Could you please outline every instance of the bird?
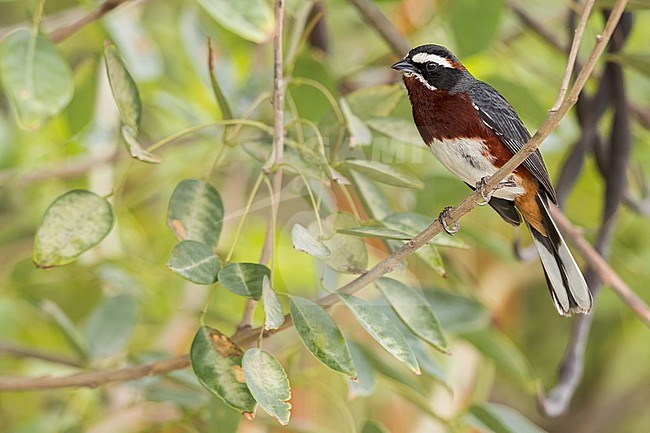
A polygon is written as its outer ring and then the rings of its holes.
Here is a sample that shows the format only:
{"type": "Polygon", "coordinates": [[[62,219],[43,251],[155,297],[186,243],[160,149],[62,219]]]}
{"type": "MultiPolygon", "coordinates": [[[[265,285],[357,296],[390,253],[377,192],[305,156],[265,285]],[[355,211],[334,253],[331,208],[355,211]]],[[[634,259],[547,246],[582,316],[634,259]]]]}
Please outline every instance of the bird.
{"type": "MultiPolygon", "coordinates": [[[[391,66],[401,74],[412,108],[413,119],[422,139],[437,159],[453,174],[473,189],[478,189],[484,200],[481,204],[488,204],[508,223],[518,227],[523,220],[529,229],[541,262],[553,302],[559,314],[569,317],[574,313],[588,315],[594,302],[583,275],[551,215],[550,206],[557,205],[557,197],[540,152],[536,150],[493,191],[485,193],[485,181],[502,166],[531,139],[530,134],[513,107],[496,89],[474,77],[450,50],[441,45],[427,44],[411,49],[405,57],[391,66]]],[[[449,227],[446,223],[449,207],[438,216],[444,228],[450,235],[458,231],[458,226],[449,227]]]]}

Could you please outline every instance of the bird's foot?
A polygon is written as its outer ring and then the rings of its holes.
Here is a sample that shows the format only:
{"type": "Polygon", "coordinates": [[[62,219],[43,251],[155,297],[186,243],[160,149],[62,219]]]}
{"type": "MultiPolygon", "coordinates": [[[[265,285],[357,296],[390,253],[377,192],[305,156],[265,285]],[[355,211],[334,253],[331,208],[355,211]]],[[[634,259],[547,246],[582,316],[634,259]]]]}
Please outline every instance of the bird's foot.
{"type": "Polygon", "coordinates": [[[455,222],[451,227],[447,224],[446,219],[449,218],[450,210],[454,208],[451,206],[446,206],[439,215],[438,219],[446,233],[452,236],[459,232],[459,223],[455,222]]]}
{"type": "Polygon", "coordinates": [[[495,189],[486,192],[486,187],[489,177],[485,176],[478,181],[476,185],[476,189],[480,194],[483,201],[481,202],[477,202],[477,205],[484,206],[488,204],[493,195],[495,191],[502,188],[511,187],[517,187],[516,183],[512,177],[510,176],[503,181],[499,183],[495,189]]]}

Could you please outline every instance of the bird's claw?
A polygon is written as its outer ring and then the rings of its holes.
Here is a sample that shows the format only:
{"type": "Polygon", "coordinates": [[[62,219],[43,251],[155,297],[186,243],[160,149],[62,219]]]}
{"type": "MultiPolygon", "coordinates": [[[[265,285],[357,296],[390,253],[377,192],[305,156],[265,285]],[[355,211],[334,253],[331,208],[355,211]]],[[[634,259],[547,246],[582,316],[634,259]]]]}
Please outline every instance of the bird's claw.
{"type": "Polygon", "coordinates": [[[510,177],[503,181],[498,184],[496,188],[490,191],[486,192],[486,187],[489,177],[487,176],[482,178],[477,182],[476,187],[477,190],[480,194],[483,201],[476,202],[478,206],[484,206],[488,204],[493,195],[495,191],[502,188],[511,187],[517,187],[516,182],[510,177]]]}
{"type": "Polygon", "coordinates": [[[451,228],[447,223],[446,220],[449,216],[452,206],[446,206],[439,215],[438,219],[446,233],[452,236],[459,232],[459,223],[455,222],[451,228]]]}

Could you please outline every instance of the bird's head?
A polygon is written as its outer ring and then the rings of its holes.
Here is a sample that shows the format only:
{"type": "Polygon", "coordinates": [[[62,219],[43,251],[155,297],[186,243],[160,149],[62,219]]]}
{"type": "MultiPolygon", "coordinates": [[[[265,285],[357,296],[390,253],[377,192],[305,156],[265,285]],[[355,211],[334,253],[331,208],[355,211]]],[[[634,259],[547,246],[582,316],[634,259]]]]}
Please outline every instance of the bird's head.
{"type": "Polygon", "coordinates": [[[430,90],[451,90],[460,80],[469,75],[466,69],[454,55],[446,48],[439,45],[430,44],[415,47],[408,53],[404,59],[392,65],[392,68],[401,72],[406,79],[416,79],[430,90]]]}

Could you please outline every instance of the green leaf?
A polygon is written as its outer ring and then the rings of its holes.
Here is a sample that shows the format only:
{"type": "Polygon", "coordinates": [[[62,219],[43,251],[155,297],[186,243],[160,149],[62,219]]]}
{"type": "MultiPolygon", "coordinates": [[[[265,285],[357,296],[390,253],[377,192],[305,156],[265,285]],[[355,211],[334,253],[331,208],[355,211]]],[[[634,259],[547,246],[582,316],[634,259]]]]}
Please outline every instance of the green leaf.
{"type": "Polygon", "coordinates": [[[365,206],[364,207],[371,217],[377,220],[381,220],[393,212],[389,201],[381,189],[372,181],[365,176],[359,173],[353,171],[351,173],[354,184],[359,191],[359,195],[365,206]]]}
{"type": "Polygon", "coordinates": [[[315,257],[320,258],[330,257],[331,251],[320,241],[306,229],[306,228],[299,224],[295,224],[292,229],[291,234],[293,247],[298,251],[303,252],[315,257]]]}
{"type": "MultiPolygon", "coordinates": [[[[412,237],[424,230],[435,220],[430,217],[420,214],[401,212],[393,213],[385,217],[382,222],[386,227],[404,232],[412,237]]],[[[431,242],[435,245],[449,247],[464,249],[468,249],[469,245],[457,238],[442,233],[435,236],[431,242]]]]}
{"type": "Polygon", "coordinates": [[[389,137],[402,142],[420,147],[423,146],[423,141],[413,121],[409,119],[379,117],[381,118],[371,118],[366,121],[369,127],[389,137]]]}
{"type": "Polygon", "coordinates": [[[205,245],[199,242],[191,240],[184,240],[177,244],[171,252],[167,266],[178,275],[188,280],[197,284],[209,285],[218,281],[218,275],[221,267],[218,257],[205,245]]]}
{"type": "Polygon", "coordinates": [[[233,408],[245,414],[252,414],[255,409],[256,402],[249,389],[241,366],[243,353],[240,347],[226,336],[215,329],[203,325],[198,331],[192,343],[190,354],[190,359],[193,371],[199,381],[207,390],[221,398],[224,402],[233,408]]]}
{"type": "Polygon", "coordinates": [[[536,381],[532,373],[530,365],[524,355],[514,343],[504,335],[489,328],[462,334],[461,337],[473,345],[486,357],[492,359],[499,370],[513,378],[519,381],[528,392],[534,393],[536,388],[536,381]]]}
{"type": "Polygon", "coordinates": [[[322,307],[309,300],[298,297],[291,297],[290,310],[294,325],[303,343],[314,356],[325,365],[335,371],[355,379],[357,375],[348,346],[344,337],[337,325],[322,307]]]}
{"type": "Polygon", "coordinates": [[[435,313],[425,297],[418,291],[413,288],[394,279],[384,277],[375,282],[395,311],[405,324],[418,336],[432,345],[439,350],[443,352],[447,352],[447,342],[435,313]]]}
{"type": "Polygon", "coordinates": [[[409,240],[413,237],[401,231],[378,226],[361,226],[359,227],[353,227],[339,230],[338,233],[346,234],[356,236],[377,238],[381,239],[402,240],[409,240]]]}
{"type": "Polygon", "coordinates": [[[230,263],[223,267],[219,273],[218,278],[222,285],[231,292],[238,295],[252,298],[258,300],[261,298],[263,290],[263,283],[264,277],[269,278],[271,273],[270,269],[263,265],[255,263],[230,263]]]}
{"type": "Polygon", "coordinates": [[[202,243],[213,249],[217,247],[223,223],[224,209],[220,194],[212,185],[197,179],[185,179],[178,184],[173,192],[170,200],[167,218],[167,224],[174,233],[179,241],[186,240],[194,240],[202,243]]]}
{"type": "Polygon", "coordinates": [[[116,296],[106,298],[93,312],[87,324],[86,331],[86,337],[88,344],[89,352],[91,359],[100,359],[104,357],[117,354],[125,348],[130,340],[138,315],[138,306],[134,297],[127,293],[123,293],[116,296]]]}
{"type": "Polygon", "coordinates": [[[353,236],[338,233],[336,231],[359,225],[354,217],[347,213],[339,212],[338,214],[328,216],[323,222],[324,228],[329,239],[322,241],[330,251],[331,255],[323,259],[325,264],[336,271],[345,273],[358,274],[364,272],[368,264],[368,258],[366,246],[363,240],[353,236]]]}
{"type": "Polygon", "coordinates": [[[498,433],[543,433],[547,432],[536,425],[514,409],[500,404],[489,403],[482,405],[471,405],[468,423],[484,428],[488,428],[491,432],[498,433]]]}
{"type": "Polygon", "coordinates": [[[262,297],[265,314],[265,329],[277,329],[284,323],[284,314],[282,306],[275,292],[270,283],[268,276],[264,274],[262,286],[262,297]]]}
{"type": "Polygon", "coordinates": [[[149,152],[143,148],[137,137],[137,132],[133,130],[127,125],[123,125],[121,129],[121,134],[130,155],[134,158],[143,162],[155,164],[160,163],[162,158],[149,152]]]}
{"type": "Polygon", "coordinates": [[[412,188],[422,188],[424,185],[420,180],[412,176],[406,174],[389,165],[377,161],[348,159],[342,162],[345,167],[359,172],[378,182],[399,187],[412,188]]]}
{"type": "Polygon", "coordinates": [[[211,39],[208,39],[209,52],[208,65],[210,79],[211,85],[216,101],[219,106],[223,120],[232,119],[233,115],[229,104],[219,84],[214,68],[215,57],[216,55],[211,39]]]}
{"type": "Polygon", "coordinates": [[[104,58],[110,85],[114,98],[119,110],[121,119],[124,125],[128,126],[134,133],[134,137],[137,137],[141,119],[142,106],[138,90],[134,81],[123,62],[115,46],[108,41],[104,42],[104,58]]]}
{"type": "Polygon", "coordinates": [[[489,47],[498,35],[502,17],[506,6],[505,0],[499,0],[487,2],[483,1],[479,2],[472,0],[455,0],[449,3],[448,18],[448,22],[451,28],[451,32],[456,44],[456,53],[460,58],[469,56],[480,52],[489,47]]]}
{"type": "Polygon", "coordinates": [[[445,278],[447,277],[446,270],[443,261],[442,257],[439,252],[435,245],[429,243],[424,245],[416,251],[416,255],[421,259],[439,275],[440,277],[445,278]]]}
{"type": "Polygon", "coordinates": [[[436,313],[439,320],[444,330],[448,333],[463,333],[476,331],[485,328],[489,323],[490,319],[488,310],[479,302],[473,299],[463,296],[439,290],[426,290],[425,296],[436,313]]]}
{"type": "Polygon", "coordinates": [[[252,348],[247,350],[243,357],[243,370],[247,385],[251,393],[260,406],[270,415],[275,418],[283,425],[287,425],[289,423],[291,404],[287,402],[291,399],[291,392],[288,378],[284,370],[280,364],[272,355],[257,348],[252,348]]]}
{"type": "Polygon", "coordinates": [[[45,268],[67,264],[73,261],[84,252],[101,242],[111,230],[113,223],[113,215],[111,206],[108,201],[87,190],[73,190],[57,198],[46,211],[36,235],[34,246],[33,260],[38,267],[45,268]]]}
{"type": "Polygon", "coordinates": [[[357,344],[358,343],[350,342],[349,347],[355,369],[358,374],[356,380],[347,379],[350,391],[351,398],[358,396],[362,397],[371,395],[373,393],[376,386],[376,382],[373,367],[362,349],[361,350],[357,344]]]}
{"type": "Polygon", "coordinates": [[[339,103],[341,110],[346,121],[347,127],[350,134],[350,147],[370,145],[372,141],[372,134],[367,125],[352,112],[349,106],[344,98],[340,98],[339,103]]]}
{"type": "Polygon", "coordinates": [[[363,119],[367,119],[373,117],[380,117],[385,118],[390,114],[404,96],[403,88],[399,85],[395,84],[389,85],[380,85],[364,87],[351,93],[347,94],[345,98],[351,110],[357,115],[363,119]]]}
{"type": "Polygon", "coordinates": [[[417,374],[421,373],[416,357],[403,334],[399,330],[382,311],[380,307],[372,305],[361,299],[344,293],[339,293],[339,297],[343,300],[347,307],[352,311],[359,322],[374,339],[387,351],[397,359],[406,365],[417,374]]]}
{"type": "Polygon", "coordinates": [[[232,32],[245,39],[258,43],[263,43],[270,39],[274,26],[273,14],[268,2],[264,0],[249,0],[243,1],[221,0],[197,0],[200,5],[209,13],[211,17],[221,25],[232,32]]]}
{"type": "Polygon", "coordinates": [[[48,39],[29,30],[23,28],[15,31],[6,37],[0,45],[0,72],[3,87],[16,114],[21,127],[28,130],[38,129],[46,121],[57,114],[67,106],[73,96],[74,86],[70,69],[55,47],[48,39]]]}

